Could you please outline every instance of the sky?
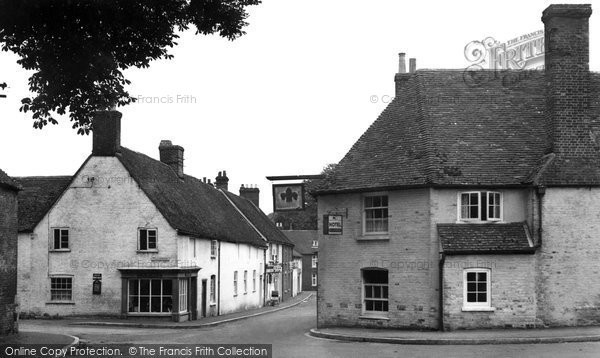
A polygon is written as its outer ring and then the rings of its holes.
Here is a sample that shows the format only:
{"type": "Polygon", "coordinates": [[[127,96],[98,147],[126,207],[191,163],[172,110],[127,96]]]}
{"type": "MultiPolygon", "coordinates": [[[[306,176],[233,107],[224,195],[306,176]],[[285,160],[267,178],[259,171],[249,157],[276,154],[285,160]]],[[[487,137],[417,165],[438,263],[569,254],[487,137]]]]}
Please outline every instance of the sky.
{"type": "MultiPolygon", "coordinates": [[[[241,184],[257,185],[261,189],[260,206],[267,213],[272,212],[271,184],[265,176],[318,174],[328,163],[337,163],[386,106],[394,92],[394,76],[398,68],[398,52],[405,52],[408,58],[417,58],[417,69],[463,69],[471,64],[465,59],[464,48],[469,42],[491,37],[501,42],[542,29],[541,13],[552,1],[418,1],[376,0],[372,1],[324,0],[263,0],[263,4],[251,8],[246,35],[232,42],[217,36],[196,36],[192,30],[181,34],[179,45],[172,50],[175,59],[154,61],[148,69],[128,69],[124,75],[133,82],[127,89],[140,102],[117,109],[123,113],[121,145],[158,159],[158,145],[164,138],[184,147],[184,171],[189,175],[214,179],[221,170],[227,170],[230,191],[237,193],[241,184]]],[[[59,117],[59,125],[34,130],[31,113],[19,113],[20,99],[30,95],[27,84],[31,72],[25,71],[16,63],[17,57],[13,53],[0,52],[0,83],[5,82],[10,86],[2,92],[8,98],[0,98],[0,168],[12,176],[73,175],[91,152],[91,136],[80,136],[72,129],[67,116],[59,117]]],[[[600,71],[600,1],[592,1],[593,14],[590,19],[590,70],[600,71]]],[[[579,3],[575,1],[561,0],[557,3],[579,3]]]]}

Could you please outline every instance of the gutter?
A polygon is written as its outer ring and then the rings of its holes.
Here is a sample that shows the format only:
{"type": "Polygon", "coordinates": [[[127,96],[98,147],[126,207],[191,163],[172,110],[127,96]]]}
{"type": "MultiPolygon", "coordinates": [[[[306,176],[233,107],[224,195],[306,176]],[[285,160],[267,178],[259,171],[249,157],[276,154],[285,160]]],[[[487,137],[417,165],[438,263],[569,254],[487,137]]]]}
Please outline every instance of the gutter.
{"type": "Polygon", "coordinates": [[[443,289],[443,283],[444,271],[443,269],[445,261],[445,254],[442,250],[440,253],[439,268],[439,310],[438,308],[439,316],[438,320],[439,324],[439,330],[443,332],[444,330],[444,311],[443,306],[444,302],[443,297],[444,290],[443,289]]]}
{"type": "Polygon", "coordinates": [[[537,248],[541,248],[542,242],[543,227],[542,229],[543,222],[542,212],[543,202],[543,198],[544,196],[546,191],[546,187],[542,185],[541,185],[537,187],[536,193],[538,205],[538,238],[537,242],[534,247],[537,248]]]}

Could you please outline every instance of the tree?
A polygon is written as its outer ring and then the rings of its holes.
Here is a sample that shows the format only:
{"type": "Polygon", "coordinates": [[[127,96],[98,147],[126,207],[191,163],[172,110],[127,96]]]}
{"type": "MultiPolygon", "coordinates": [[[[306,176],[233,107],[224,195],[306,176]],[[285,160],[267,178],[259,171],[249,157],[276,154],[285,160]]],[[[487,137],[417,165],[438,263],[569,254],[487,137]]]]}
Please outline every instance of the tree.
{"type": "Polygon", "coordinates": [[[147,68],[152,60],[163,58],[171,59],[168,49],[176,45],[177,31],[187,30],[192,24],[196,29],[196,34],[217,34],[232,41],[243,34],[247,16],[246,7],[259,4],[261,0],[58,0],[50,1],[28,0],[0,0],[0,41],[3,51],[12,51],[20,57],[18,63],[27,70],[35,71],[29,79],[29,90],[37,95],[32,98],[23,98],[20,110],[33,113],[34,127],[41,129],[49,123],[58,124],[52,113],[63,115],[68,111],[73,128],[80,134],[89,134],[93,112],[119,106],[124,106],[136,100],[124,88],[130,83],[121,72],[130,67],[147,68]]]}
{"type": "Polygon", "coordinates": [[[316,191],[325,188],[334,181],[334,170],[337,164],[330,164],[323,168],[321,174],[324,175],[324,179],[308,180],[304,180],[305,192],[305,209],[301,211],[277,212],[270,214],[271,219],[283,230],[317,230],[318,213],[317,210],[317,201],[313,194],[316,191]]]}

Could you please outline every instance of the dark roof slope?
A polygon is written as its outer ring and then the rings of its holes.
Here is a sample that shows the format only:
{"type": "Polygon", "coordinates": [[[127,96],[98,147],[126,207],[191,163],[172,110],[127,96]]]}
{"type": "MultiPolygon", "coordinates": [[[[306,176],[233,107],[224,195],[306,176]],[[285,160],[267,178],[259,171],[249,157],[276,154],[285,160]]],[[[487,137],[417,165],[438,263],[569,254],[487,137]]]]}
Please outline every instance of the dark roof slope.
{"type": "Polygon", "coordinates": [[[467,254],[471,253],[484,254],[511,253],[532,253],[536,250],[529,242],[528,226],[524,223],[508,223],[500,224],[437,224],[438,234],[442,247],[443,252],[447,254],[467,254]]]}
{"type": "Polygon", "coordinates": [[[318,252],[318,248],[313,248],[312,245],[313,240],[318,240],[318,230],[286,230],[282,232],[293,242],[295,246],[295,250],[304,255],[311,254],[318,252]]]}
{"type": "Polygon", "coordinates": [[[46,177],[20,177],[14,178],[24,189],[18,193],[18,214],[19,232],[31,232],[53,205],[68,186],[73,178],[69,176],[50,176],[46,177]]]}
{"type": "Polygon", "coordinates": [[[233,242],[241,242],[263,247],[267,245],[259,234],[249,225],[221,192],[210,185],[206,184],[191,176],[185,175],[184,180],[180,179],[170,166],[140,153],[122,147],[118,157],[133,178],[154,204],[172,227],[184,234],[205,238],[233,242]]]}
{"type": "Polygon", "coordinates": [[[19,190],[20,188],[18,183],[17,183],[3,171],[0,168],[0,187],[4,187],[13,190],[19,190]]]}
{"type": "Polygon", "coordinates": [[[269,242],[274,242],[287,245],[294,245],[275,225],[264,213],[251,202],[249,200],[240,197],[227,191],[223,191],[240,211],[244,214],[261,233],[266,237],[269,242]]]}
{"type": "MultiPolygon", "coordinates": [[[[477,85],[464,80],[464,70],[418,70],[402,86],[397,96],[358,140],[337,166],[333,174],[333,183],[326,188],[319,190],[316,194],[431,185],[525,185],[543,156],[549,152],[550,145],[545,126],[545,84],[544,73],[540,71],[505,71],[497,73],[484,71],[491,77],[477,85]]],[[[600,75],[592,74],[593,103],[598,114],[600,75]]],[[[575,171],[584,177],[595,176],[600,184],[600,174],[596,167],[586,171],[575,165],[575,171]]]]}

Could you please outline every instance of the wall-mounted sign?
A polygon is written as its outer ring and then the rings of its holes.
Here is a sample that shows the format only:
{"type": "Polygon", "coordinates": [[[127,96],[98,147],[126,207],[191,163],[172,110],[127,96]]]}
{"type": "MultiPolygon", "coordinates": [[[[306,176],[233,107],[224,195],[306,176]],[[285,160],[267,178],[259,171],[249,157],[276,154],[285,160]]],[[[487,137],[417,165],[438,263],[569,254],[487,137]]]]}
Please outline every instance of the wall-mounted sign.
{"type": "Polygon", "coordinates": [[[304,186],[301,182],[300,184],[273,184],[273,204],[275,212],[279,211],[283,211],[304,210],[304,186]]]}
{"type": "Polygon", "coordinates": [[[101,282],[102,278],[102,274],[98,273],[93,273],[93,294],[96,295],[100,295],[101,293],[101,286],[102,286],[101,282]]]}
{"type": "Polygon", "coordinates": [[[266,273],[278,273],[282,272],[282,268],[281,264],[277,264],[273,265],[267,265],[266,269],[266,273]]]}
{"type": "Polygon", "coordinates": [[[324,215],[323,220],[323,234],[328,235],[343,235],[343,215],[335,215],[327,214],[329,215],[324,215]]]}

